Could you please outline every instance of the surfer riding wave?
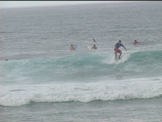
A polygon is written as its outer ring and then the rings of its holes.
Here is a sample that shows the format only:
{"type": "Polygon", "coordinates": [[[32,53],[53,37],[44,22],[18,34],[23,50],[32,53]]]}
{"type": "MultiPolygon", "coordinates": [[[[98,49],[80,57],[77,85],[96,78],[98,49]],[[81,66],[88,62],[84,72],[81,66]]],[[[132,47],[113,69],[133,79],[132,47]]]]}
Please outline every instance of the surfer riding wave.
{"type": "Polygon", "coordinates": [[[115,56],[115,60],[117,60],[117,53],[120,53],[119,58],[120,60],[122,53],[122,52],[119,48],[120,46],[124,47],[126,51],[127,51],[126,47],[121,43],[121,41],[120,39],[118,43],[116,43],[114,50],[115,56]]]}

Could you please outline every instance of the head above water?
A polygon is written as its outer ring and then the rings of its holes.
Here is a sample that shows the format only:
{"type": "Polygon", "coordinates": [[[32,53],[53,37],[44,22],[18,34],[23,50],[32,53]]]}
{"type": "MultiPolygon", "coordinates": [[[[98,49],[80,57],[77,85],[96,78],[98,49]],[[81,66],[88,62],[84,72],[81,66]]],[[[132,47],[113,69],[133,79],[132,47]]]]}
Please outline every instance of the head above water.
{"type": "Polygon", "coordinates": [[[121,43],[121,40],[118,41],[121,43]]]}

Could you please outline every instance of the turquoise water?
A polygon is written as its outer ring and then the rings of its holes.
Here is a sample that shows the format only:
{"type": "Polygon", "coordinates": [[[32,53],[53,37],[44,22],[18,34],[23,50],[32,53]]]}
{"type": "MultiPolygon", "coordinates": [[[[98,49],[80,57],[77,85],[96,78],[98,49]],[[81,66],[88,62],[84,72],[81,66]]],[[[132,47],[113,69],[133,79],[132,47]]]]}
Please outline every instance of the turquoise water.
{"type": "Polygon", "coordinates": [[[135,2],[106,4],[86,5],[55,7],[2,9],[1,14],[1,95],[0,103],[1,115],[0,121],[5,122],[20,122],[24,121],[37,122],[84,122],[138,122],[162,122],[162,116],[161,102],[162,98],[162,48],[161,37],[162,27],[161,20],[162,2],[158,1],[154,2],[135,2]],[[121,46],[122,56],[121,60],[114,61],[114,45],[120,40],[128,50],[126,51],[121,46]],[[71,44],[77,45],[77,49],[73,51],[68,50],[71,44]],[[87,46],[92,46],[96,44],[98,50],[88,50],[87,46]],[[140,41],[139,45],[133,45],[134,40],[140,41]],[[94,38],[97,42],[92,42],[94,38]]]}
{"type": "Polygon", "coordinates": [[[153,76],[156,77],[161,76],[162,68],[162,58],[160,58],[162,54],[162,51],[139,51],[141,52],[128,53],[130,52],[125,52],[121,60],[117,61],[114,60],[114,54],[76,54],[68,56],[58,58],[42,59],[24,60],[20,60],[10,61],[8,62],[4,61],[1,63],[2,67],[1,69],[2,83],[6,83],[6,82],[10,83],[21,82],[21,81],[20,77],[25,79],[22,82],[22,84],[27,83],[29,81],[33,83],[40,83],[55,82],[68,81],[66,80],[79,82],[86,81],[93,79],[98,80],[103,77],[106,77],[106,79],[114,79],[116,75],[121,75],[122,77],[129,78],[144,77],[148,77],[148,78],[153,76]]]}

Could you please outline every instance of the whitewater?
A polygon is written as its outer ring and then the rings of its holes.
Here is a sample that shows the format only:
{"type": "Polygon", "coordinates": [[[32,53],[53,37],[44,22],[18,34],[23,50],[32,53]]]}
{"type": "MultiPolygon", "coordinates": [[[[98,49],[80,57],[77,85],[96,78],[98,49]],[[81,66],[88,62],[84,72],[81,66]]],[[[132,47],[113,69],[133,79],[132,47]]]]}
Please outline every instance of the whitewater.
{"type": "Polygon", "coordinates": [[[1,97],[1,105],[8,106],[19,106],[27,104],[30,104],[30,102],[69,102],[73,101],[86,102],[90,102],[96,100],[101,100],[105,101],[112,100],[129,99],[148,98],[161,97],[162,93],[162,77],[160,76],[162,67],[162,58],[160,58],[162,51],[146,51],[142,52],[137,52],[130,54],[125,52],[121,60],[117,61],[114,60],[114,55],[96,54],[73,55],[71,56],[52,59],[42,59],[2,62],[2,66],[1,70],[2,82],[5,78],[5,83],[7,83],[3,88],[1,94],[4,94],[1,97]],[[17,86],[18,83],[21,86],[17,86]],[[12,87],[9,85],[12,84],[12,87]]]}
{"type": "Polygon", "coordinates": [[[161,18],[162,5],[160,1],[148,2],[130,2],[106,4],[81,5],[71,6],[23,8],[1,9],[1,17],[1,65],[0,107],[0,122],[22,122],[24,121],[37,122],[99,122],[162,122],[162,108],[161,104],[162,96],[162,50],[161,35],[162,29],[161,18]],[[115,61],[114,46],[120,39],[123,45],[127,48],[127,52],[120,46],[122,53],[121,60],[115,61]],[[77,45],[77,49],[72,51],[68,50],[71,44],[77,45]],[[93,46],[94,43],[97,47],[97,50],[88,50],[87,46],[93,46]],[[139,41],[139,45],[133,45],[134,40],[139,41]],[[94,38],[97,42],[92,42],[94,38]]]}

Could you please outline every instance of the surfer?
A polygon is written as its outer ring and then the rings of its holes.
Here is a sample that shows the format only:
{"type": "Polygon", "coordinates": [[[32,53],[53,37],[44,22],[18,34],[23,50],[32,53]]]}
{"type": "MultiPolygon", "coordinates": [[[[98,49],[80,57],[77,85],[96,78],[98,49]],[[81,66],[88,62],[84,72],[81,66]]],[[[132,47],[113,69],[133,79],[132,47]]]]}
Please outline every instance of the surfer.
{"type": "Polygon", "coordinates": [[[96,45],[94,44],[92,48],[91,47],[91,51],[93,49],[97,49],[96,45]]]}
{"type": "Polygon", "coordinates": [[[73,45],[72,43],[69,49],[71,50],[75,50],[73,45]]]}
{"type": "Polygon", "coordinates": [[[115,56],[115,60],[117,60],[117,53],[120,53],[119,58],[119,60],[122,54],[122,52],[119,48],[120,46],[124,47],[126,51],[127,51],[126,47],[121,43],[121,41],[120,39],[118,43],[116,43],[114,50],[115,56]]]}
{"type": "Polygon", "coordinates": [[[139,41],[138,43],[136,39],[134,42],[134,46],[135,45],[139,44],[139,41]]]}
{"type": "Polygon", "coordinates": [[[95,42],[96,42],[94,38],[93,40],[95,42]]]}

